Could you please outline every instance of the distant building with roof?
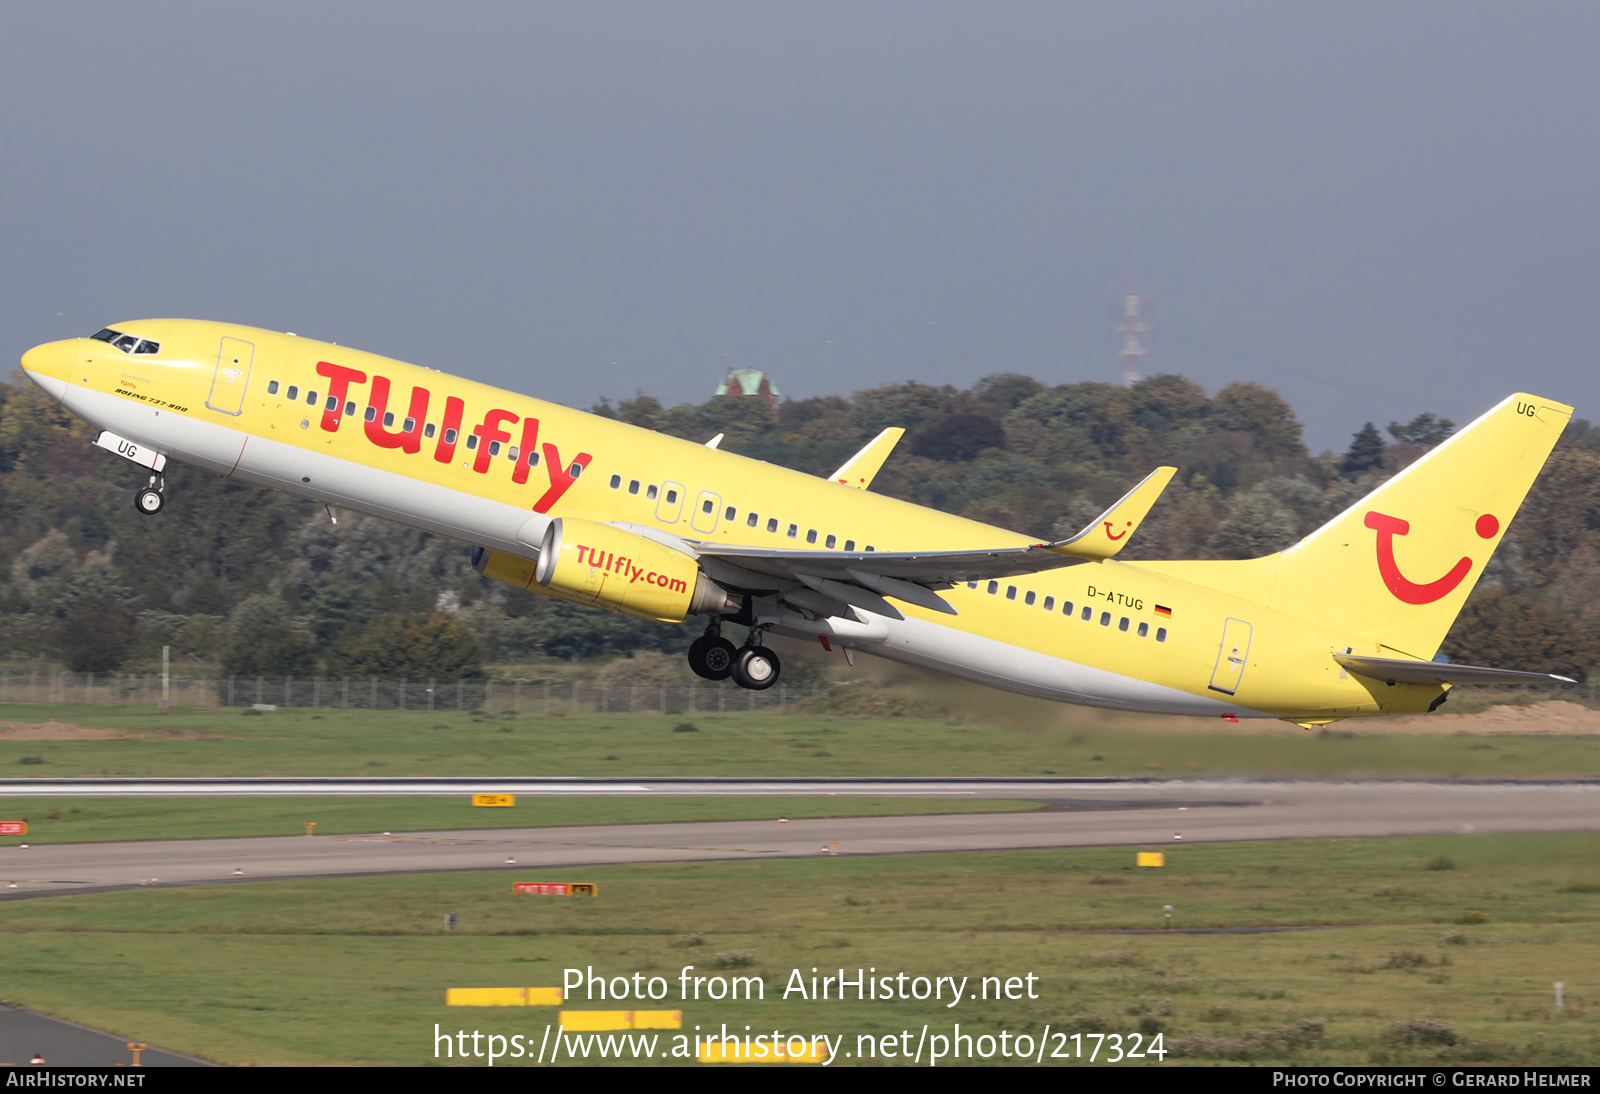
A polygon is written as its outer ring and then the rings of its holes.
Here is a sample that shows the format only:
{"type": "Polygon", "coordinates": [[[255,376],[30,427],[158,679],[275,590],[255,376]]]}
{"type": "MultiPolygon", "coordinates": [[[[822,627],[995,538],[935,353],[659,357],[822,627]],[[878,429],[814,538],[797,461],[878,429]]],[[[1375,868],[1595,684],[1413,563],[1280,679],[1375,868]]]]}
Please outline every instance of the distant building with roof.
{"type": "Polygon", "coordinates": [[[714,392],[714,396],[740,396],[761,398],[776,416],[778,402],[781,394],[768,375],[757,369],[730,369],[723,381],[719,383],[714,392]]]}

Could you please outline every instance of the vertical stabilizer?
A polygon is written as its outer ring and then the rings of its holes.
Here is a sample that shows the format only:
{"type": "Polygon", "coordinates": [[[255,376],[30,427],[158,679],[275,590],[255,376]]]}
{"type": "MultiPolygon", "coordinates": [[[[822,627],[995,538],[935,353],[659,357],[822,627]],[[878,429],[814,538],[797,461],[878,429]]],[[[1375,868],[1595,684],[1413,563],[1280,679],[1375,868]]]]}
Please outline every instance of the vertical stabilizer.
{"type": "Polygon", "coordinates": [[[1523,393],[1505,400],[1296,545],[1276,555],[1254,560],[1138,564],[1197,583],[1210,586],[1420,659],[1433,657],[1571,416],[1572,407],[1523,393]]]}

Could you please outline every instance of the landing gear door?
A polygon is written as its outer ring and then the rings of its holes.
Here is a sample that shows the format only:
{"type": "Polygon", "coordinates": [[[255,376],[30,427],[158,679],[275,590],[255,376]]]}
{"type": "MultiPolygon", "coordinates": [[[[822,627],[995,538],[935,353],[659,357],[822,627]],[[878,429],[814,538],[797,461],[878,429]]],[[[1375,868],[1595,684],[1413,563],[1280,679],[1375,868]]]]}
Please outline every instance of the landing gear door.
{"type": "Polygon", "coordinates": [[[1247,661],[1252,634],[1251,623],[1229,617],[1225,622],[1224,632],[1218,658],[1209,685],[1209,689],[1234,696],[1240,684],[1247,661]]]}
{"type": "Polygon", "coordinates": [[[206,402],[206,407],[226,414],[237,415],[241,412],[252,364],[254,347],[252,343],[224,336],[220,344],[213,381],[206,402]]]}

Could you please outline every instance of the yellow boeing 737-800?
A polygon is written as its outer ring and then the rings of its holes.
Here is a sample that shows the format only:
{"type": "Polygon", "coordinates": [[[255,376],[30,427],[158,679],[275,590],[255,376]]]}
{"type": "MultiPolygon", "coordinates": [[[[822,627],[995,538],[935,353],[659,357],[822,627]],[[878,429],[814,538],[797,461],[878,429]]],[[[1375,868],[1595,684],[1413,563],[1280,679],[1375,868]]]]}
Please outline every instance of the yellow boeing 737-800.
{"type": "Polygon", "coordinates": [[[1320,529],[1281,553],[1249,561],[1117,561],[1174,471],[1158,468],[1076,537],[1053,544],[871,493],[867,488],[901,432],[888,430],[826,480],[675,438],[365,352],[277,332],[201,321],[148,319],[28,350],[21,365],[35,382],[101,431],[95,443],[149,471],[135,505],[149,515],[161,511],[168,458],[475,544],[474,566],[486,577],[573,602],[674,622],[702,614],[710,623],[688,652],[695,672],[757,690],[777,682],[780,662],[762,639],[768,631],[889,658],[1023,694],[1114,709],[1242,718],[1278,717],[1309,727],[1345,717],[1436,709],[1452,684],[1553,679],[1546,675],[1450,664],[1434,655],[1571,415],[1571,407],[1525,394],[1512,395],[1320,529]],[[719,634],[724,620],[750,628],[740,649],[719,634]]]}

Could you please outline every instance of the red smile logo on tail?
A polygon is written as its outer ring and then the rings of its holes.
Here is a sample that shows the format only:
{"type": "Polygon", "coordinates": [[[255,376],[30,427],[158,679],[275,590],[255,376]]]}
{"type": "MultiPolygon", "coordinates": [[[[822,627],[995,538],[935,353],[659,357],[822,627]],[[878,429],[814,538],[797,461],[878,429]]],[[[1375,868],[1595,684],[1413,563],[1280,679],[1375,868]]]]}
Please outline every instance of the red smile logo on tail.
{"type": "MultiPolygon", "coordinates": [[[[1117,541],[1124,537],[1129,533],[1125,530],[1117,534],[1112,533],[1112,521],[1103,522],[1106,532],[1107,538],[1113,541],[1117,541]]],[[[1126,528],[1132,528],[1132,522],[1126,522],[1126,528]]]]}
{"type": "MultiPolygon", "coordinates": [[[[1383,583],[1396,598],[1408,604],[1421,605],[1433,603],[1447,596],[1460,585],[1472,568],[1472,560],[1466,557],[1460,558],[1443,577],[1428,583],[1412,582],[1401,573],[1394,554],[1394,536],[1408,534],[1410,526],[1408,521],[1369,510],[1364,519],[1365,526],[1377,531],[1376,548],[1378,566],[1383,583]]],[[[1481,538],[1491,539],[1500,531],[1497,517],[1483,513],[1476,522],[1475,531],[1481,538]]]]}

